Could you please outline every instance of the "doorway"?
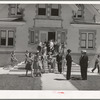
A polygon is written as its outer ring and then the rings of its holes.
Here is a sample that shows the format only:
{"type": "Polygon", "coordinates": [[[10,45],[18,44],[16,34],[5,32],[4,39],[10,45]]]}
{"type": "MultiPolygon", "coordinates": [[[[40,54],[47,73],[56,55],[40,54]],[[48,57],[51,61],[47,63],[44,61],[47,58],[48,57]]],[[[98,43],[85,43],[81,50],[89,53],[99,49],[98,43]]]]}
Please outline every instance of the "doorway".
{"type": "Polygon", "coordinates": [[[56,38],[55,32],[48,32],[48,41],[53,40],[55,41],[55,36],[56,38]]]}

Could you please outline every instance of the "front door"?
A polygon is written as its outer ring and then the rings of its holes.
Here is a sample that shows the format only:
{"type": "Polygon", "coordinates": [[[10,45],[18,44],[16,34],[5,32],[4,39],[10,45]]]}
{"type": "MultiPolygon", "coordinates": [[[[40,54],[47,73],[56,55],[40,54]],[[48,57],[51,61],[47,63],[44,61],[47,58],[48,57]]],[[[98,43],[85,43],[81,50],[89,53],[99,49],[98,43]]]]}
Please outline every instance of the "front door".
{"type": "Polygon", "coordinates": [[[56,37],[55,32],[48,32],[48,41],[53,40],[55,41],[55,35],[56,37]]]}
{"type": "Polygon", "coordinates": [[[40,42],[44,42],[47,41],[47,34],[48,36],[47,31],[40,31],[40,39],[39,37],[40,42]]]}

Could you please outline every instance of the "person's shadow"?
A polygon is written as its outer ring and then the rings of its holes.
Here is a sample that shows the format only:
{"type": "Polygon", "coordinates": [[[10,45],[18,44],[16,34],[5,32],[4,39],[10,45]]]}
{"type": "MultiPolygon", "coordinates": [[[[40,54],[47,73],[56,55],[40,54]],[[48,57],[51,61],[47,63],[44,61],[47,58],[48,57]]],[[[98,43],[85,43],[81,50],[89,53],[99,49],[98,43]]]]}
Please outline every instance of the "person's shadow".
{"type": "Polygon", "coordinates": [[[54,80],[61,81],[65,81],[66,79],[55,78],[54,80]]]}
{"type": "Polygon", "coordinates": [[[79,77],[71,77],[71,80],[83,80],[79,77]]]}

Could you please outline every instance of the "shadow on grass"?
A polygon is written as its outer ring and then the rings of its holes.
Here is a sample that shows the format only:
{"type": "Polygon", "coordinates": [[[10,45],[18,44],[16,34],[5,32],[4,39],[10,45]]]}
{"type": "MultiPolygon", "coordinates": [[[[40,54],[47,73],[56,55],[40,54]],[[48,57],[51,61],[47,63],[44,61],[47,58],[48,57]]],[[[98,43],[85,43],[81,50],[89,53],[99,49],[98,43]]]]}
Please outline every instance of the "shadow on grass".
{"type": "Polygon", "coordinates": [[[100,76],[98,75],[94,75],[96,76],[91,75],[87,77],[87,80],[80,80],[82,79],[78,77],[81,77],[79,75],[75,75],[71,78],[73,79],[69,81],[79,90],[100,90],[100,76]]]}
{"type": "Polygon", "coordinates": [[[79,77],[71,77],[71,80],[83,80],[79,77]]]}

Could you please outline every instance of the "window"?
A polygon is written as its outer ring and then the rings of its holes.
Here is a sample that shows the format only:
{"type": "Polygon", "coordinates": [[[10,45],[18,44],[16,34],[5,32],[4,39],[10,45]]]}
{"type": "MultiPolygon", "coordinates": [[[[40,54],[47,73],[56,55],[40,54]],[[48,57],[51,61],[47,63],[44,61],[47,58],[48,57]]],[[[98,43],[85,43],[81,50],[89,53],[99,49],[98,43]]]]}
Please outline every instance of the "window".
{"type": "Polygon", "coordinates": [[[10,4],[9,7],[9,16],[18,16],[22,15],[22,13],[21,10],[23,10],[19,8],[19,4],[10,4]]]}
{"type": "Polygon", "coordinates": [[[8,32],[8,46],[13,46],[14,36],[14,31],[10,30],[8,32]]]}
{"type": "Polygon", "coordinates": [[[51,5],[51,16],[59,16],[59,5],[51,5]]]}
{"type": "Polygon", "coordinates": [[[15,31],[13,30],[0,30],[0,45],[2,46],[6,46],[6,47],[10,46],[14,46],[14,35],[15,31]]]}
{"type": "Polygon", "coordinates": [[[36,13],[36,17],[39,18],[50,18],[48,19],[52,18],[50,19],[54,18],[55,20],[55,18],[59,19],[60,15],[60,11],[61,13],[60,9],[61,9],[60,5],[56,4],[40,4],[36,5],[37,8],[36,13]]]}
{"type": "Polygon", "coordinates": [[[66,40],[66,34],[67,33],[63,32],[61,34],[61,43],[64,43],[66,40]]]}
{"type": "Polygon", "coordinates": [[[81,32],[81,41],[80,39],[81,48],[87,48],[85,49],[94,48],[95,40],[95,32],[81,32]]]}
{"type": "Polygon", "coordinates": [[[38,5],[38,15],[45,16],[46,14],[46,6],[44,5],[38,5]]]}
{"type": "Polygon", "coordinates": [[[80,4],[76,4],[77,8],[78,6],[78,11],[76,12],[73,11],[73,18],[76,19],[82,19],[83,18],[84,10],[84,5],[80,4]]]}
{"type": "Polygon", "coordinates": [[[34,31],[30,30],[30,43],[34,43],[34,31]]]}

